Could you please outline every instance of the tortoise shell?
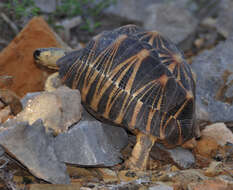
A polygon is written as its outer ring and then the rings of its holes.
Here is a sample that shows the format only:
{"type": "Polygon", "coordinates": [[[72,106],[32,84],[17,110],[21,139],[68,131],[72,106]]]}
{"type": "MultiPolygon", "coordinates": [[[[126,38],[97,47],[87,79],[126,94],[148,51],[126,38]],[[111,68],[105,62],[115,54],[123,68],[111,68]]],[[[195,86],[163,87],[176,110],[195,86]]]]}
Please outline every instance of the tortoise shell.
{"type": "Polygon", "coordinates": [[[124,127],[133,132],[138,131],[152,135],[168,146],[178,145],[194,137],[195,127],[195,82],[193,74],[190,67],[184,60],[183,55],[173,43],[155,31],[144,31],[133,25],[128,25],[111,31],[103,32],[92,39],[84,49],[72,52],[58,60],[59,74],[65,84],[72,88],[76,88],[80,90],[83,105],[89,110],[98,118],[103,118],[116,124],[124,127]]]}

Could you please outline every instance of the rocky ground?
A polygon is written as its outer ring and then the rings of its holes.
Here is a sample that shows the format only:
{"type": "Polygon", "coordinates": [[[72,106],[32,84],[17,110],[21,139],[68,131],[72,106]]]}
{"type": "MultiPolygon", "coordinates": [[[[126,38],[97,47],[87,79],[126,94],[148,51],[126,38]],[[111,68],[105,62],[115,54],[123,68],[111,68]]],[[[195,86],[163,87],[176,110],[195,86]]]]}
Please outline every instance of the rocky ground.
{"type": "MultiPolygon", "coordinates": [[[[79,30],[80,17],[59,20],[66,28],[57,35],[42,17],[35,17],[26,24],[21,32],[17,32],[10,23],[14,23],[1,19],[0,45],[2,49],[0,53],[0,175],[0,189],[24,190],[51,189],[103,189],[122,190],[126,189],[151,190],[229,190],[233,189],[233,67],[233,59],[232,55],[233,45],[233,14],[233,0],[211,1],[200,1],[178,0],[170,2],[154,1],[119,0],[116,4],[105,10],[101,27],[90,33],[79,30]],[[66,44],[73,48],[81,48],[90,37],[103,30],[114,28],[129,23],[135,23],[146,29],[158,30],[177,44],[185,53],[187,60],[191,65],[197,76],[197,124],[201,129],[201,135],[198,139],[188,142],[185,146],[169,149],[160,144],[156,144],[152,149],[147,171],[136,171],[123,169],[123,161],[128,158],[135,142],[135,137],[121,128],[100,122],[87,113],[80,103],[80,93],[76,90],[71,90],[66,87],[60,87],[56,90],[50,88],[46,80],[54,71],[35,64],[32,56],[35,49],[43,47],[62,47],[69,48],[66,44]]],[[[3,11],[10,19],[10,15],[3,11]]],[[[15,23],[17,27],[19,23],[15,23]]]]}

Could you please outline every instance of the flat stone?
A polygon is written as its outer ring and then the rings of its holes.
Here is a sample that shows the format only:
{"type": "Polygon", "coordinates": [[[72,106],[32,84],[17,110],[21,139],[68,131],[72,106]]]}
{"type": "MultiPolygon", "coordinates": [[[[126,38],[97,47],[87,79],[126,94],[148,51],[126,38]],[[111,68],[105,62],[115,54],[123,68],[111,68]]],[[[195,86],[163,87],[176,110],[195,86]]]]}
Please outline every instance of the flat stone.
{"type": "Polygon", "coordinates": [[[218,144],[218,145],[223,146],[228,142],[233,144],[233,134],[230,129],[228,129],[226,125],[223,123],[217,123],[210,125],[206,126],[204,130],[201,131],[202,135],[211,137],[215,139],[218,144]]]}
{"type": "MultiPolygon", "coordinates": [[[[180,6],[177,5],[177,2],[173,2],[171,3],[154,4],[152,5],[147,7],[147,14],[145,15],[148,15],[144,21],[144,25],[145,29],[150,30],[156,30],[177,44],[180,44],[180,46],[184,46],[184,44],[188,44],[188,42],[183,42],[189,40],[190,42],[197,26],[198,22],[196,19],[187,8],[180,6]]],[[[188,47],[184,48],[185,49],[188,47]]]]}
{"type": "Polygon", "coordinates": [[[146,0],[142,1],[134,0],[118,0],[117,2],[105,10],[105,13],[112,15],[116,15],[122,18],[124,18],[130,23],[134,22],[142,25],[144,29],[151,30],[156,30],[177,44],[180,44],[183,48],[188,44],[187,42],[188,40],[190,45],[192,39],[193,33],[197,27],[198,21],[192,14],[189,8],[190,1],[186,0],[177,0],[174,2],[170,1],[154,0],[146,0]]]}
{"type": "Polygon", "coordinates": [[[14,39],[0,54],[0,75],[8,75],[13,77],[13,83],[9,88],[22,98],[27,92],[32,92],[39,91],[43,90],[44,83],[50,72],[40,69],[34,62],[33,53],[37,48],[46,47],[62,47],[60,40],[47,24],[42,17],[34,17],[25,27],[14,39]]]}
{"type": "Polygon", "coordinates": [[[197,125],[202,123],[203,122],[207,122],[211,119],[209,119],[209,114],[206,108],[206,106],[204,106],[201,104],[199,103],[201,102],[196,102],[196,119],[197,125]]]}
{"type": "Polygon", "coordinates": [[[69,183],[69,178],[66,172],[66,168],[65,164],[61,163],[58,159],[52,146],[51,145],[53,138],[49,135],[45,133],[45,129],[40,119],[31,125],[25,122],[18,122],[15,120],[11,120],[3,124],[4,129],[0,133],[0,144],[13,156],[18,160],[25,166],[27,167],[32,174],[39,178],[54,184],[65,184],[69,183]]]}
{"type": "Polygon", "coordinates": [[[136,21],[139,22],[143,22],[143,20],[145,17],[145,9],[143,9],[140,7],[148,6],[152,5],[155,1],[156,0],[145,0],[144,2],[135,0],[118,0],[117,2],[105,10],[106,13],[108,13],[120,16],[125,18],[128,20],[136,21]]]}
{"type": "Polygon", "coordinates": [[[44,12],[45,13],[51,13],[55,11],[56,10],[57,0],[48,0],[50,1],[44,0],[34,0],[35,4],[39,9],[40,7],[40,11],[44,12]]]}
{"type": "Polygon", "coordinates": [[[60,185],[50,184],[31,184],[30,186],[30,190],[43,190],[41,189],[46,190],[79,190],[81,186],[81,184],[72,184],[66,185],[58,184],[60,185]]]}
{"type": "Polygon", "coordinates": [[[22,96],[24,97],[20,100],[24,110],[24,108],[25,108],[28,102],[28,101],[33,99],[37,96],[43,92],[31,92],[33,93],[28,93],[24,96],[22,96]]]}
{"type": "Polygon", "coordinates": [[[232,34],[233,30],[233,16],[232,12],[233,6],[233,2],[230,0],[221,0],[221,2],[219,8],[216,26],[218,31],[219,32],[226,38],[227,38],[232,34]]]}
{"type": "Polygon", "coordinates": [[[182,148],[183,147],[177,147],[172,149],[168,149],[161,144],[157,143],[152,149],[152,152],[149,154],[154,158],[160,160],[167,161],[171,161],[179,167],[182,168],[187,168],[185,169],[192,167],[195,163],[195,158],[193,154],[192,154],[190,150],[182,148]]]}
{"type": "Polygon", "coordinates": [[[198,183],[190,184],[189,187],[190,190],[229,190],[233,189],[233,186],[232,185],[228,185],[228,184],[220,180],[206,180],[201,183],[198,183]]]}
{"type": "Polygon", "coordinates": [[[11,111],[10,106],[8,106],[0,110],[0,123],[4,123],[10,116],[11,115],[11,111]]]}
{"type": "Polygon", "coordinates": [[[123,148],[122,146],[124,141],[124,147],[128,142],[128,138],[126,132],[121,128],[108,125],[106,126],[102,125],[99,121],[82,121],[77,124],[73,126],[65,133],[60,134],[55,138],[55,142],[54,146],[56,151],[58,154],[60,160],[67,163],[85,166],[112,166],[117,164],[121,162],[121,155],[119,151],[123,148]],[[111,132],[116,135],[110,136],[105,132],[107,128],[111,128],[111,132]],[[114,138],[115,140],[109,139],[114,138]],[[113,141],[115,144],[114,146],[113,141]]]}
{"type": "Polygon", "coordinates": [[[219,146],[217,142],[214,138],[207,136],[202,136],[200,140],[197,141],[197,145],[194,150],[196,154],[198,154],[206,158],[211,158],[216,155],[217,151],[219,146]]]}
{"type": "Polygon", "coordinates": [[[150,186],[148,190],[174,190],[174,188],[165,184],[158,184],[150,186]]]}
{"type": "Polygon", "coordinates": [[[56,73],[51,74],[47,79],[45,83],[45,85],[44,90],[50,92],[54,91],[55,90],[61,86],[62,86],[62,83],[60,77],[59,79],[59,75],[58,72],[54,72],[56,73]]]}
{"type": "Polygon", "coordinates": [[[106,183],[113,183],[118,181],[118,178],[116,172],[107,168],[98,168],[97,171],[100,175],[101,176],[103,181],[106,183]]]}
{"type": "Polygon", "coordinates": [[[136,180],[139,178],[137,175],[136,171],[125,170],[121,170],[118,174],[119,180],[122,182],[128,182],[136,180]]]}
{"type": "Polygon", "coordinates": [[[71,125],[77,122],[81,119],[81,110],[82,110],[80,94],[78,90],[72,90],[67,87],[63,86],[52,92],[44,92],[33,98],[29,100],[26,106],[22,112],[17,116],[17,120],[22,121],[28,121],[30,125],[37,120],[42,119],[45,126],[48,130],[50,129],[54,130],[55,134],[57,134],[68,130],[71,125]]]}
{"type": "MultiPolygon", "coordinates": [[[[230,185],[233,186],[233,183],[232,176],[228,175],[220,175],[215,178],[218,179],[222,181],[223,182],[224,182],[230,186],[230,185]]],[[[227,173],[230,174],[230,173],[231,172],[227,173]]],[[[231,171],[232,173],[232,170],[231,171]]]]}
{"type": "MultiPolygon", "coordinates": [[[[115,130],[116,128],[116,126],[112,126],[103,122],[101,122],[101,124],[103,127],[104,128],[104,132],[108,138],[108,139],[113,146],[118,150],[120,151],[123,148],[128,144],[128,139],[127,134],[124,129],[119,129],[115,130]],[[122,137],[123,137],[122,140],[118,140],[122,137]],[[113,132],[114,130],[114,134],[113,132]],[[117,138],[118,136],[119,138],[117,138]]],[[[82,121],[96,121],[97,119],[84,109],[83,108],[82,117],[82,121]]],[[[117,128],[119,128],[118,126],[117,128]]]]}
{"type": "Polygon", "coordinates": [[[72,165],[67,165],[67,171],[70,177],[74,179],[75,178],[79,179],[84,178],[86,180],[93,181],[93,180],[98,178],[98,176],[97,172],[94,171],[94,169],[86,168],[82,168],[72,165]]]}
{"type": "Polygon", "coordinates": [[[182,188],[184,189],[188,189],[188,185],[193,182],[195,182],[199,183],[201,181],[206,180],[209,178],[205,176],[201,173],[201,170],[193,169],[189,169],[187,170],[182,170],[177,172],[173,172],[167,173],[168,178],[167,181],[181,182],[182,184],[182,188]]]}
{"type": "Polygon", "coordinates": [[[22,109],[22,105],[20,101],[20,99],[13,91],[6,89],[0,89],[0,101],[6,106],[8,106],[9,104],[11,112],[13,115],[17,115],[22,109]]]}
{"type": "Polygon", "coordinates": [[[205,168],[204,173],[204,175],[210,177],[214,177],[222,173],[223,171],[222,167],[223,168],[222,164],[223,165],[221,162],[212,161],[209,165],[208,168],[205,168]]]}
{"type": "Polygon", "coordinates": [[[67,18],[63,20],[56,24],[59,26],[62,26],[64,28],[63,32],[60,32],[60,35],[64,37],[63,38],[67,41],[69,41],[71,38],[71,29],[75,27],[76,27],[81,24],[82,20],[81,16],[74,16],[76,17],[68,18],[67,18]]]}
{"type": "Polygon", "coordinates": [[[233,91],[232,87],[233,75],[233,55],[231,50],[233,49],[233,37],[221,43],[211,50],[207,50],[202,53],[193,60],[192,67],[197,76],[196,91],[197,96],[196,97],[198,104],[205,109],[208,113],[210,123],[211,122],[229,122],[233,121],[233,105],[232,107],[233,99],[233,91]]]}

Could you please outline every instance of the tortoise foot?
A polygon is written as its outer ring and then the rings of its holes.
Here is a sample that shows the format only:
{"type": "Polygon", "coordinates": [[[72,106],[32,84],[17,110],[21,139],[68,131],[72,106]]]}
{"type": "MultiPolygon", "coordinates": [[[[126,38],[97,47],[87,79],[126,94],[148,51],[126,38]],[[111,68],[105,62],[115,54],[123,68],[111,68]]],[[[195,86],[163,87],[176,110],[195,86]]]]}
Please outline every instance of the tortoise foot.
{"type": "Polygon", "coordinates": [[[137,140],[136,144],[133,149],[131,157],[127,160],[125,161],[124,165],[127,169],[138,170],[146,170],[147,168],[147,163],[149,156],[150,151],[155,142],[155,137],[141,133],[140,132],[137,136],[137,140]]]}
{"type": "Polygon", "coordinates": [[[146,163],[142,165],[138,165],[137,162],[137,160],[133,157],[131,157],[125,161],[124,164],[124,169],[127,169],[137,171],[145,171],[147,168],[147,161],[146,163]]]}

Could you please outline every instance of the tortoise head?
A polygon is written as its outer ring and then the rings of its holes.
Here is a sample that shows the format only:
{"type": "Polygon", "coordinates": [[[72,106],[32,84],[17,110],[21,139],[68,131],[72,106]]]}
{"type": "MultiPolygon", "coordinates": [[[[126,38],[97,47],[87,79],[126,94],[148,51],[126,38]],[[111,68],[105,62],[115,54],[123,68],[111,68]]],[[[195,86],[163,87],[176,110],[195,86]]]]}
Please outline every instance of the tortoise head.
{"type": "Polygon", "coordinates": [[[35,62],[39,64],[49,68],[52,69],[58,70],[58,68],[56,64],[57,60],[66,55],[66,51],[62,49],[58,48],[40,48],[35,50],[33,55],[35,62]]]}

